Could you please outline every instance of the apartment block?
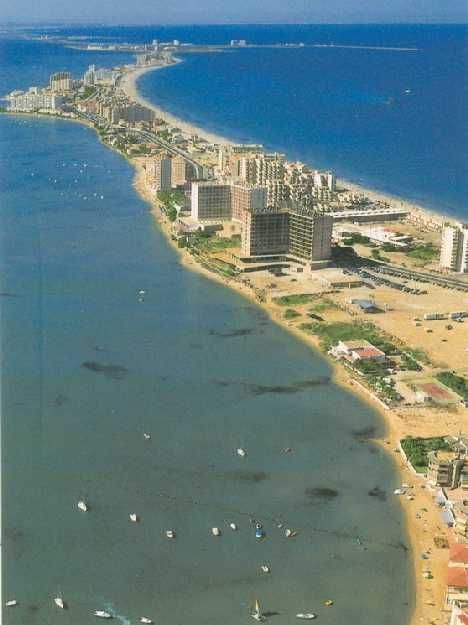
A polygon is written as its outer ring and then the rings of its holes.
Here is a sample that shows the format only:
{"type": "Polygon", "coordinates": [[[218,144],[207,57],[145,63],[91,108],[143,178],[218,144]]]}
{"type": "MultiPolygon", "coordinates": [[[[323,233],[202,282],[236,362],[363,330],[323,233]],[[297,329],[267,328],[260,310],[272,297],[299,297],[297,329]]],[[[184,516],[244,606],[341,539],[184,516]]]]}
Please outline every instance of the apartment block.
{"type": "Polygon", "coordinates": [[[468,272],[468,223],[458,223],[454,225],[445,224],[442,231],[441,242],[440,267],[445,270],[453,272],[464,273],[468,272]]]}
{"type": "Polygon", "coordinates": [[[321,189],[327,189],[333,192],[336,190],[336,179],[334,174],[329,171],[325,172],[321,172],[316,170],[314,173],[313,182],[314,180],[314,187],[321,189]]]}
{"type": "Polygon", "coordinates": [[[243,210],[241,222],[241,247],[243,256],[255,256],[287,253],[288,249],[289,234],[288,222],[289,216],[286,210],[243,210]]]}
{"type": "Polygon", "coordinates": [[[49,85],[51,90],[55,92],[67,92],[72,90],[73,86],[73,81],[70,73],[66,72],[59,72],[51,75],[49,79],[49,85]]]}
{"type": "Polygon", "coordinates": [[[306,209],[297,207],[290,210],[289,221],[289,252],[293,255],[311,262],[316,261],[328,260],[331,256],[331,243],[333,223],[333,218],[329,215],[306,209]]]}
{"type": "Polygon", "coordinates": [[[265,186],[267,182],[275,181],[284,183],[285,163],[285,159],[284,154],[273,153],[271,154],[260,154],[253,157],[241,157],[239,167],[239,176],[246,182],[254,185],[265,186]]]}
{"type": "Polygon", "coordinates": [[[218,167],[223,174],[236,178],[240,176],[240,162],[244,157],[248,156],[252,157],[259,154],[263,153],[263,146],[258,144],[241,144],[237,145],[223,146],[219,149],[218,158],[218,167]]]}
{"type": "Polygon", "coordinates": [[[192,182],[191,210],[191,215],[194,220],[199,221],[229,221],[232,217],[232,209],[231,188],[231,184],[222,184],[215,182],[192,182]]]}
{"type": "Polygon", "coordinates": [[[154,187],[156,191],[166,191],[172,189],[172,182],[171,178],[172,168],[172,159],[166,155],[160,155],[160,156],[146,163],[146,181],[154,187]]]}
{"type": "Polygon", "coordinates": [[[193,167],[182,155],[177,155],[172,158],[172,170],[171,174],[172,180],[172,187],[182,186],[195,178],[195,172],[193,167]]]}
{"type": "Polygon", "coordinates": [[[63,97],[46,91],[40,90],[36,87],[32,87],[26,92],[17,92],[13,95],[8,96],[9,104],[8,109],[11,111],[20,111],[29,112],[42,109],[50,110],[54,111],[60,109],[63,103],[64,99],[63,97]]]}
{"type": "Polygon", "coordinates": [[[253,187],[248,185],[238,184],[233,184],[231,192],[232,210],[232,219],[242,220],[243,211],[264,210],[267,206],[267,187],[253,187]]]}

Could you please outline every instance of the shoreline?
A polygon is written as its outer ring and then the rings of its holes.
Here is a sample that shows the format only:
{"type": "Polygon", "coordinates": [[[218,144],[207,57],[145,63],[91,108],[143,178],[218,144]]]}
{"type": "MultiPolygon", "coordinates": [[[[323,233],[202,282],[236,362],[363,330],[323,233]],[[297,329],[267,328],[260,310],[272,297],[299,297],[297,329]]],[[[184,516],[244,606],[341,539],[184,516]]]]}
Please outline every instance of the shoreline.
{"type": "MultiPolygon", "coordinates": [[[[134,169],[133,187],[149,206],[156,225],[160,228],[167,241],[175,251],[181,265],[233,290],[262,308],[271,320],[300,340],[323,357],[332,370],[332,381],[357,397],[377,412],[384,426],[384,432],[375,442],[389,453],[400,480],[416,486],[411,493],[415,496],[415,501],[407,502],[400,498],[401,511],[405,524],[405,532],[410,544],[411,565],[416,596],[411,617],[408,625],[419,625],[422,620],[440,617],[443,603],[443,580],[448,558],[448,550],[437,550],[431,559],[431,569],[440,584],[424,578],[425,561],[417,556],[428,549],[427,539],[422,532],[427,533],[430,538],[438,531],[441,523],[430,492],[419,488],[420,479],[410,473],[401,456],[390,451],[398,447],[402,433],[397,412],[391,409],[386,410],[363,389],[354,384],[352,377],[347,371],[320,350],[317,337],[305,334],[291,325],[280,316],[271,302],[259,302],[254,293],[245,285],[233,279],[224,278],[199,264],[186,250],[179,249],[171,237],[170,224],[145,186],[143,166],[139,158],[125,158],[134,169]],[[411,510],[417,507],[428,509],[425,529],[421,531],[421,525],[416,522],[411,510]],[[427,595],[432,592],[437,593],[437,597],[427,595]],[[433,604],[428,604],[428,599],[432,600],[433,604]],[[441,555],[438,559],[434,555],[441,555]]],[[[139,77],[148,71],[154,71],[167,66],[136,69],[128,71],[122,79],[128,95],[145,106],[149,107],[171,124],[175,124],[187,132],[199,135],[217,143],[230,143],[220,137],[206,132],[167,113],[158,107],[149,103],[137,93],[136,84],[139,77]],[[133,98],[133,91],[137,97],[133,98]]],[[[77,118],[65,118],[65,121],[77,122],[95,131],[93,124],[77,118]]],[[[64,119],[54,115],[32,114],[38,118],[64,119]]],[[[425,208],[414,205],[415,209],[431,214],[425,208]]],[[[355,189],[363,192],[368,190],[355,184],[355,189]]],[[[377,198],[390,198],[375,191],[377,198]]],[[[124,156],[119,150],[114,151],[124,156]]],[[[32,116],[25,112],[24,116],[32,116]]],[[[103,145],[109,146],[99,139],[103,145]]]]}
{"type": "MultiPolygon", "coordinates": [[[[119,87],[130,99],[155,112],[156,115],[170,125],[175,126],[191,135],[198,135],[210,143],[229,145],[236,145],[235,141],[226,138],[187,121],[151,102],[138,91],[138,80],[147,73],[164,69],[183,63],[183,59],[175,58],[175,63],[170,65],[127,68],[120,81],[119,87]]],[[[372,202],[384,202],[395,205],[408,211],[417,218],[425,218],[430,222],[441,224],[447,221],[457,221],[462,220],[463,216],[448,215],[419,203],[391,193],[377,190],[337,176],[337,186],[344,188],[354,193],[366,194],[372,202]]],[[[314,164],[306,163],[309,167],[314,168],[314,164]]]]}
{"type": "MultiPolygon", "coordinates": [[[[421,526],[410,513],[416,508],[427,508],[426,527],[422,532],[431,534],[442,525],[430,491],[420,488],[421,479],[410,472],[401,455],[390,451],[399,447],[399,443],[402,433],[398,425],[398,415],[390,409],[384,410],[380,402],[375,401],[365,388],[357,386],[348,372],[320,349],[317,337],[305,334],[297,328],[291,325],[278,314],[271,302],[259,302],[253,291],[243,284],[233,279],[223,277],[202,266],[184,249],[180,249],[171,237],[170,224],[145,186],[143,165],[134,159],[131,163],[135,169],[133,185],[138,194],[150,205],[155,222],[178,257],[180,263],[184,268],[196,272],[213,281],[232,289],[249,301],[260,307],[268,316],[270,320],[302,342],[326,361],[332,372],[331,381],[351,393],[377,412],[382,422],[384,430],[381,437],[372,440],[389,455],[401,483],[408,483],[414,487],[410,493],[415,497],[413,501],[403,504],[403,498],[399,498],[404,521],[406,538],[409,542],[408,551],[411,563],[416,598],[408,625],[420,625],[421,620],[440,617],[444,595],[444,588],[441,583],[437,589],[437,597],[433,596],[434,588],[432,581],[424,578],[423,573],[428,565],[417,555],[432,547],[421,532],[421,526]],[[428,598],[433,601],[433,606],[427,603],[428,598]],[[429,611],[430,606],[435,608],[429,611]]],[[[437,563],[435,556],[431,560],[431,569],[438,580],[442,581],[448,562],[448,550],[439,550],[440,559],[437,563]]]]}

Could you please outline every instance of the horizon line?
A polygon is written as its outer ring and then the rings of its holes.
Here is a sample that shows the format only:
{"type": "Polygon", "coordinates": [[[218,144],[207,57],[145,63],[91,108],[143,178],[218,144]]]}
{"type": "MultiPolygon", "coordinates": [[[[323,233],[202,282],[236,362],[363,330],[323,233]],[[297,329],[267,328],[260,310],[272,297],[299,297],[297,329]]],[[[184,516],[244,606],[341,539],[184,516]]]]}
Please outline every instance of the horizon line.
{"type": "Polygon", "coordinates": [[[121,22],[93,21],[69,20],[65,21],[59,20],[38,21],[26,22],[14,20],[8,20],[6,21],[0,21],[0,27],[5,26],[41,26],[45,27],[50,26],[94,26],[117,27],[132,27],[136,26],[149,28],[160,27],[215,26],[325,26],[366,26],[370,25],[389,26],[403,25],[410,26],[468,26],[468,21],[426,21],[422,22],[416,21],[393,21],[321,22],[303,21],[305,22],[291,21],[284,22],[282,21],[248,22],[169,22],[163,23],[121,22]]]}

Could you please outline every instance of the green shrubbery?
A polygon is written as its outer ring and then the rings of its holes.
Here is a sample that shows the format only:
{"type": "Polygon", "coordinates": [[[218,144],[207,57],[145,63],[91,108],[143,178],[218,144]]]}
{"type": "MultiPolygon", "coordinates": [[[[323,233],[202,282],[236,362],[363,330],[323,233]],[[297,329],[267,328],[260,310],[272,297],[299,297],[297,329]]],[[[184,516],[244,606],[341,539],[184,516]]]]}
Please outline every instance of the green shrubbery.
{"type": "Polygon", "coordinates": [[[300,313],[293,309],[288,308],[284,313],[284,318],[288,320],[294,319],[301,316],[301,314],[300,313]]]}
{"type": "Polygon", "coordinates": [[[459,395],[466,401],[468,401],[468,382],[465,378],[456,375],[450,372],[442,372],[436,374],[435,378],[459,395]]]}
{"type": "Polygon", "coordinates": [[[273,298],[273,302],[281,306],[300,305],[309,303],[313,300],[315,296],[311,294],[295,294],[291,295],[273,298]]]}
{"type": "Polygon", "coordinates": [[[379,349],[383,351],[388,355],[397,352],[396,348],[371,322],[334,322],[329,324],[318,323],[302,324],[301,329],[319,336],[322,348],[327,351],[334,345],[340,341],[359,340],[367,340],[379,349]]]}
{"type": "Polygon", "coordinates": [[[434,245],[430,244],[423,245],[418,245],[406,253],[408,257],[428,263],[436,259],[439,255],[439,251],[434,245]]]}
{"type": "Polygon", "coordinates": [[[427,438],[413,438],[409,436],[401,440],[401,445],[408,459],[416,471],[421,472],[425,472],[427,468],[429,451],[437,451],[441,450],[445,451],[449,451],[450,447],[443,437],[427,438]]]}

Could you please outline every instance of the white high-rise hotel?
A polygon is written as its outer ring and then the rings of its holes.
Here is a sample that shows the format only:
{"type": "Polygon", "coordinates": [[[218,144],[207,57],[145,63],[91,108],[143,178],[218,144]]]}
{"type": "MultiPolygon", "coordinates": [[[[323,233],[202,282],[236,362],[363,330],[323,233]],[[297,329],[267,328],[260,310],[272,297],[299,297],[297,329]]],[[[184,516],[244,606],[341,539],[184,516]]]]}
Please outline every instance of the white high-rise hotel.
{"type": "Polygon", "coordinates": [[[445,270],[462,273],[468,273],[468,224],[457,223],[456,225],[445,224],[442,233],[441,244],[440,267],[445,270]]]}

